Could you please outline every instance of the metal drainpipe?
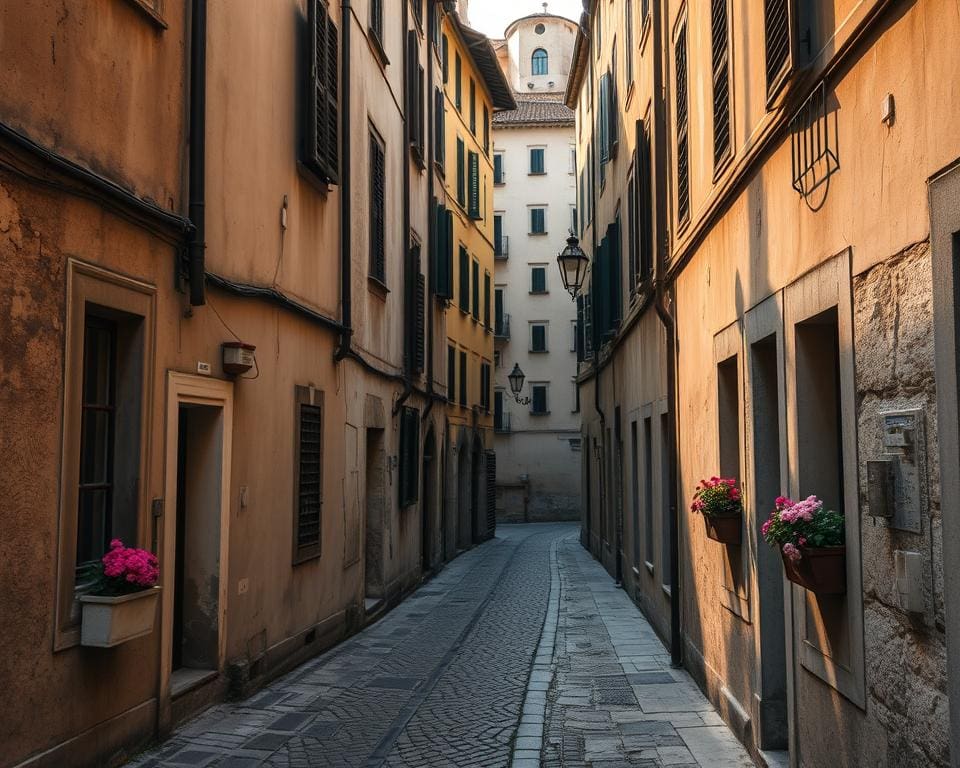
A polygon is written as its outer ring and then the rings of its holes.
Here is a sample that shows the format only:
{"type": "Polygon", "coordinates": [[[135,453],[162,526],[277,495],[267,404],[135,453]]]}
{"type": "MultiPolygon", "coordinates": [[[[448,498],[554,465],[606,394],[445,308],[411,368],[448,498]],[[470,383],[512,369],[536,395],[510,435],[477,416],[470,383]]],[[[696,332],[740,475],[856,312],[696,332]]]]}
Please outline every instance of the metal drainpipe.
{"type": "Polygon", "coordinates": [[[351,19],[352,13],[351,0],[341,0],[341,49],[340,94],[341,98],[340,129],[340,144],[341,164],[340,183],[341,291],[341,323],[343,327],[334,360],[341,361],[351,354],[352,322],[352,284],[351,251],[352,244],[351,163],[352,144],[351,137],[351,19]]]}
{"type": "MultiPolygon", "coordinates": [[[[678,505],[678,466],[679,462],[678,441],[676,346],[676,321],[667,292],[666,276],[668,256],[666,189],[661,185],[656,198],[657,265],[656,312],[666,332],[667,359],[668,445],[668,497],[670,526],[669,537],[671,559],[670,644],[672,667],[682,667],[680,556],[678,505]]],[[[654,3],[652,9],[654,73],[655,164],[657,179],[667,179],[666,112],[666,84],[668,80],[663,73],[665,34],[660,4],[654,3]]]]}
{"type": "Polygon", "coordinates": [[[191,306],[205,305],[205,140],[207,4],[205,0],[192,0],[190,63],[189,170],[189,216],[193,224],[193,229],[188,239],[189,295],[191,306]]]}
{"type": "Polygon", "coordinates": [[[435,0],[428,0],[427,5],[426,31],[427,41],[427,86],[426,93],[428,117],[426,134],[427,141],[426,156],[424,160],[428,170],[428,187],[427,196],[428,226],[427,268],[428,284],[426,308],[427,316],[427,393],[428,401],[422,418],[425,422],[431,413],[434,403],[434,326],[435,302],[432,290],[433,266],[430,256],[437,235],[436,226],[436,211],[434,206],[435,176],[433,168],[435,122],[434,76],[433,55],[436,41],[433,35],[436,13],[435,0]]]}

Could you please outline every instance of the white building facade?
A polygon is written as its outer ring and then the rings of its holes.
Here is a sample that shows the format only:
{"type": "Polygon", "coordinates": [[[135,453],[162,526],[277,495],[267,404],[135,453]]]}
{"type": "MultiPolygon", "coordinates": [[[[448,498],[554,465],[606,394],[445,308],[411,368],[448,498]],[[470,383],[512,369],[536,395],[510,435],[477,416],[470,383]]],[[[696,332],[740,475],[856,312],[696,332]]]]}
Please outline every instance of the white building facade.
{"type": "Polygon", "coordinates": [[[497,488],[497,518],[503,522],[578,519],[580,507],[580,418],[576,382],[576,304],[563,287],[556,259],[572,229],[576,230],[575,114],[562,103],[577,29],[573,22],[544,12],[519,19],[508,27],[503,41],[495,42],[502,68],[515,92],[518,110],[499,113],[494,118],[495,306],[496,367],[494,408],[498,465],[497,488]],[[511,391],[508,377],[516,364],[526,376],[519,404],[511,391]]]}

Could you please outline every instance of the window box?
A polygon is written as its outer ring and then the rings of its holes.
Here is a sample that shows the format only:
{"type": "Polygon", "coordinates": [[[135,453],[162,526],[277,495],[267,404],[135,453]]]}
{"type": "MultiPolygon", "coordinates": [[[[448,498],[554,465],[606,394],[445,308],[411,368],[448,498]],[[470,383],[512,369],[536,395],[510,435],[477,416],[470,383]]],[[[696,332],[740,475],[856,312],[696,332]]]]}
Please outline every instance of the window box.
{"type": "Polygon", "coordinates": [[[161,589],[159,585],[130,594],[115,596],[81,595],[79,599],[82,606],[81,644],[85,646],[109,648],[151,633],[154,626],[157,599],[161,589]]]}
{"type": "Polygon", "coordinates": [[[715,541],[725,544],[741,545],[742,513],[736,513],[703,515],[704,524],[707,537],[715,541]]]}
{"type": "Polygon", "coordinates": [[[817,594],[846,594],[846,547],[842,545],[830,547],[802,547],[802,557],[795,562],[781,551],[785,573],[789,581],[817,594]]]}

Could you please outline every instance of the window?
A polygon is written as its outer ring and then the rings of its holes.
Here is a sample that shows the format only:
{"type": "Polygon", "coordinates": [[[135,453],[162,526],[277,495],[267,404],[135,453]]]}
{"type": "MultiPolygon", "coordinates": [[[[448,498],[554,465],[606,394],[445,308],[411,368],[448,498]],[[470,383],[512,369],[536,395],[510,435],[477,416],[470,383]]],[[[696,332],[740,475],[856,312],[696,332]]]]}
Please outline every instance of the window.
{"type": "Polygon", "coordinates": [[[503,390],[497,389],[494,394],[494,428],[496,432],[503,432],[508,431],[508,421],[504,409],[504,394],[503,390]]]}
{"type": "Polygon", "coordinates": [[[782,82],[790,66],[791,52],[789,7],[788,0],[764,0],[765,57],[766,61],[766,76],[768,96],[773,94],[782,82]]]}
{"type": "Polygon", "coordinates": [[[408,255],[407,276],[405,281],[406,303],[405,353],[408,371],[414,375],[423,372],[425,365],[425,344],[426,279],[421,269],[421,247],[418,242],[410,247],[408,255]]]}
{"type": "Polygon", "coordinates": [[[468,404],[467,397],[468,387],[467,364],[467,353],[461,350],[459,354],[460,368],[459,393],[459,401],[460,405],[466,407],[468,404]]]}
{"type": "Polygon", "coordinates": [[[484,103],[483,110],[483,140],[484,152],[488,157],[490,153],[490,117],[488,108],[484,103]]]}
{"type": "Polygon", "coordinates": [[[472,263],[472,279],[471,283],[472,291],[472,315],[474,320],[478,321],[480,317],[480,291],[479,268],[479,262],[475,260],[472,263]]]}
{"type": "Polygon", "coordinates": [[[533,266],[531,269],[531,287],[530,292],[536,294],[543,294],[547,293],[546,274],[546,266],[533,266]]]}
{"type": "Polygon", "coordinates": [[[498,258],[506,258],[508,255],[507,242],[503,232],[503,218],[502,214],[494,213],[494,255],[498,258]]]}
{"type": "Polygon", "coordinates": [[[715,170],[729,157],[731,149],[730,120],[729,62],[728,53],[728,21],[727,0],[711,0],[711,38],[712,60],[713,101],[714,159],[715,170]]]}
{"type": "Polygon", "coordinates": [[[648,121],[637,121],[637,144],[638,150],[635,177],[637,206],[637,224],[639,231],[637,235],[638,247],[638,278],[643,282],[652,276],[654,263],[653,226],[653,217],[652,170],[651,139],[648,121]]]}
{"type": "Polygon", "coordinates": [[[538,322],[530,324],[530,352],[542,353],[548,351],[547,346],[547,323],[538,322]]]}
{"type": "Polygon", "coordinates": [[[545,219],[545,208],[530,208],[530,234],[539,235],[546,234],[545,219]]]}
{"type": "Polygon", "coordinates": [[[509,335],[509,330],[507,324],[507,317],[504,313],[504,289],[500,287],[496,287],[494,291],[494,299],[495,307],[494,311],[495,323],[495,335],[499,337],[505,337],[509,335]]]}
{"type": "Polygon", "coordinates": [[[409,30],[407,53],[408,57],[406,87],[406,112],[409,125],[409,143],[418,161],[422,162],[425,158],[424,152],[425,140],[425,83],[424,68],[420,65],[419,34],[414,30],[409,30]]]}
{"type": "Polygon", "coordinates": [[[642,522],[640,491],[640,463],[638,433],[638,426],[636,421],[632,421],[630,425],[630,436],[632,456],[631,465],[632,469],[631,476],[632,480],[631,489],[631,495],[633,516],[633,565],[639,571],[641,564],[641,528],[642,522]]]}
{"type": "Polygon", "coordinates": [[[323,447],[323,393],[306,386],[297,386],[295,394],[296,406],[296,455],[294,461],[296,496],[296,523],[294,547],[294,562],[299,563],[320,555],[321,545],[322,481],[323,447]]]}
{"type": "Polygon", "coordinates": [[[462,60],[459,51],[455,53],[455,70],[454,74],[455,80],[455,105],[458,111],[462,111],[462,60]]]}
{"type": "Polygon", "coordinates": [[[632,0],[625,0],[625,81],[629,86],[633,81],[633,59],[634,37],[633,12],[633,5],[632,0]]]}
{"type": "Polygon", "coordinates": [[[457,140],[457,200],[461,207],[466,207],[466,197],[467,193],[466,188],[466,170],[465,145],[463,140],[458,135],[457,140]]]}
{"type": "Polygon", "coordinates": [[[545,173],[545,148],[530,148],[530,169],[529,173],[532,175],[539,175],[545,173]]]}
{"type": "Polygon", "coordinates": [[[469,86],[469,97],[470,101],[469,108],[469,119],[470,131],[476,137],[477,127],[476,93],[476,85],[474,79],[470,77],[469,86]]]}
{"type": "Polygon", "coordinates": [[[400,420],[399,453],[399,502],[401,509],[409,506],[417,501],[419,497],[419,473],[420,459],[419,455],[420,419],[420,411],[411,407],[404,406],[401,410],[400,420]]]}
{"type": "Polygon", "coordinates": [[[577,352],[577,341],[578,325],[577,320],[570,320],[571,325],[570,346],[569,352],[577,352]]]}
{"type": "Polygon", "coordinates": [[[531,383],[531,415],[549,415],[548,402],[548,383],[531,383]]]}
{"type": "Polygon", "coordinates": [[[479,154],[470,150],[468,154],[468,215],[471,219],[478,220],[482,218],[480,208],[479,154]]]}
{"type": "Polygon", "coordinates": [[[660,555],[661,571],[660,578],[662,586],[668,589],[671,587],[671,570],[670,523],[671,517],[670,513],[669,490],[670,486],[669,447],[670,434],[668,413],[661,413],[660,418],[660,482],[661,494],[660,529],[660,555]]]}
{"type": "Polygon", "coordinates": [[[435,198],[435,218],[431,243],[432,261],[431,277],[433,294],[440,299],[452,299],[454,295],[453,286],[453,278],[454,264],[453,259],[454,245],[452,212],[435,198]]]}
{"type": "Polygon", "coordinates": [[[462,312],[469,313],[470,309],[470,260],[467,248],[461,245],[459,249],[459,307],[462,312]]]}
{"type": "Polygon", "coordinates": [[[676,162],[677,186],[677,212],[678,222],[681,227],[689,222],[690,210],[688,124],[687,63],[686,30],[686,20],[678,30],[675,45],[676,102],[675,107],[677,154],[676,162]]]}
{"type": "Polygon", "coordinates": [[[653,496],[653,460],[652,417],[645,417],[643,421],[643,479],[642,483],[643,491],[644,535],[644,558],[647,569],[652,573],[654,569],[655,546],[654,539],[653,496]]]}
{"type": "Polygon", "coordinates": [[[371,127],[369,136],[370,210],[370,231],[369,235],[370,265],[369,264],[370,276],[386,286],[385,249],[385,151],[384,142],[371,127]]]}
{"type": "Polygon", "coordinates": [[[494,350],[494,368],[501,368],[501,350],[494,350]]]}
{"type": "Polygon", "coordinates": [[[456,349],[452,346],[448,346],[447,365],[447,399],[451,403],[455,401],[454,393],[456,390],[456,349]]]}
{"type": "Polygon", "coordinates": [[[480,399],[479,406],[485,411],[490,411],[491,368],[489,363],[481,362],[480,367],[480,399]]]}
{"type": "Polygon", "coordinates": [[[548,55],[545,49],[539,48],[532,53],[532,75],[535,76],[548,75],[548,55]]]}
{"type": "Polygon", "coordinates": [[[438,88],[435,91],[435,113],[434,124],[435,128],[434,145],[434,160],[442,169],[445,164],[445,144],[446,140],[445,125],[445,102],[442,89],[438,88]]]}
{"type": "Polygon", "coordinates": [[[538,23],[535,27],[534,32],[535,30],[535,34],[539,35],[543,35],[545,32],[545,25],[541,23],[538,23]]]}
{"type": "Polygon", "coordinates": [[[572,413],[579,413],[581,409],[580,402],[580,393],[577,379],[574,377],[571,381],[572,386],[573,402],[572,413]]]}
{"type": "Polygon", "coordinates": [[[310,0],[308,7],[309,39],[309,67],[306,74],[309,79],[308,86],[305,90],[307,97],[304,114],[308,116],[304,139],[303,163],[324,181],[335,185],[339,180],[339,111],[338,94],[339,72],[338,45],[339,36],[328,10],[326,3],[321,0],[310,0]]]}
{"type": "Polygon", "coordinates": [[[575,235],[579,235],[578,228],[578,217],[577,210],[576,206],[570,206],[570,231],[575,235]]]}
{"type": "Polygon", "coordinates": [[[371,0],[370,9],[371,7],[370,26],[370,30],[376,37],[378,41],[382,44],[383,38],[383,0],[371,0]]]}
{"type": "Polygon", "coordinates": [[[443,78],[443,83],[446,84],[449,79],[449,41],[447,35],[443,33],[441,47],[442,72],[443,78]]]}
{"type": "Polygon", "coordinates": [[[487,329],[491,329],[491,276],[489,271],[485,271],[484,278],[483,305],[483,324],[487,329]]]}
{"type": "Polygon", "coordinates": [[[504,154],[501,152],[495,152],[493,156],[494,166],[494,185],[501,185],[505,183],[504,164],[504,154]]]}
{"type": "Polygon", "coordinates": [[[572,175],[576,175],[576,148],[571,146],[569,149],[569,155],[568,174],[572,175]]]}

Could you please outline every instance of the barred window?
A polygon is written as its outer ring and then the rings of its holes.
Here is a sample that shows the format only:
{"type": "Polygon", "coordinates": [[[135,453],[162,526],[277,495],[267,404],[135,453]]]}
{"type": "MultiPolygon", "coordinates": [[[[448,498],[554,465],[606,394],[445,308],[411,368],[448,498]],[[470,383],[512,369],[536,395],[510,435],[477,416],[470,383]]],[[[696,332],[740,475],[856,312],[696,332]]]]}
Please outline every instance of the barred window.
{"type": "Polygon", "coordinates": [[[309,387],[297,386],[296,391],[296,456],[294,461],[296,497],[294,537],[294,562],[298,563],[319,556],[321,551],[323,432],[323,393],[309,387]]]}

